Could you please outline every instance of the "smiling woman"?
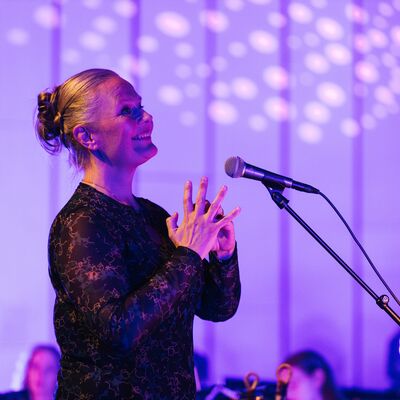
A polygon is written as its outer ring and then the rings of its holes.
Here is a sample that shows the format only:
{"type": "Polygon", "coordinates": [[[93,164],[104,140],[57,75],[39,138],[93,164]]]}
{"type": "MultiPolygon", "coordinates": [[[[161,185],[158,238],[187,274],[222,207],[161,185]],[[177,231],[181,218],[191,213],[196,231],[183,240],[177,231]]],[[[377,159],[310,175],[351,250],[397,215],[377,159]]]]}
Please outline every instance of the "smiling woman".
{"type": "Polygon", "coordinates": [[[52,91],[39,93],[36,131],[41,143],[50,153],[57,153],[64,147],[69,150],[71,163],[84,172],[84,177],[72,197],[56,217],[51,228],[49,240],[50,277],[56,293],[54,320],[56,336],[61,349],[61,369],[58,379],[57,399],[193,399],[195,394],[192,332],[194,315],[213,321],[223,321],[234,315],[239,303],[240,285],[233,220],[241,211],[237,207],[225,216],[221,215],[222,203],[228,189],[224,185],[210,204],[206,199],[207,177],[202,178],[196,200],[192,201],[192,183],[187,181],[184,188],[184,213],[182,222],[178,225],[178,213],[169,216],[161,207],[146,199],[135,197],[131,190],[136,168],[158,153],[152,141],[153,120],[151,115],[142,108],[141,99],[131,84],[110,70],[92,69],[77,74],[52,91]]]}

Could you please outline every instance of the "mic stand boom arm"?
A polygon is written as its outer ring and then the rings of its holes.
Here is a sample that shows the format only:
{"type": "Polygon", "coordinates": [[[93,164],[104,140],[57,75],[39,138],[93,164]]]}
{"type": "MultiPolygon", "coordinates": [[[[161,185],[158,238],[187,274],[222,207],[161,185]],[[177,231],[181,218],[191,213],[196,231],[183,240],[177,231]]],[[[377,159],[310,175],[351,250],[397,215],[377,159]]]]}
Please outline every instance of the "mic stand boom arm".
{"type": "Polygon", "coordinates": [[[288,206],[289,200],[282,195],[284,189],[283,187],[279,188],[271,188],[266,182],[262,182],[264,186],[268,189],[272,199],[279,208],[284,209],[308,232],[331,256],[355,279],[359,285],[371,295],[379,307],[383,310],[400,326],[400,318],[392,308],[388,304],[390,298],[386,295],[379,296],[347,265],[333,250],[289,205],[288,206]]]}

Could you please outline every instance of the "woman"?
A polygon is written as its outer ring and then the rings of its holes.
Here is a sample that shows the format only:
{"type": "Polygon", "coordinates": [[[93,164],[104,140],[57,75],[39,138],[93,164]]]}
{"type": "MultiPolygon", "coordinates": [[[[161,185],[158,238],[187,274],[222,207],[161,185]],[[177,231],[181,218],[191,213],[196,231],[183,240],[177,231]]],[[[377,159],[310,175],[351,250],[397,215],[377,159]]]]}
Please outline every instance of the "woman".
{"type": "Polygon", "coordinates": [[[12,392],[0,395],[0,399],[5,400],[53,400],[57,384],[57,374],[59,369],[60,357],[59,351],[53,346],[44,344],[35,346],[32,351],[27,363],[25,372],[25,376],[23,384],[23,390],[18,392],[12,392]]]}
{"type": "Polygon", "coordinates": [[[234,316],[241,295],[234,233],[232,221],[241,212],[238,207],[225,216],[221,215],[221,204],[227,190],[223,186],[211,204],[206,202],[207,178],[202,178],[196,199],[193,204],[191,182],[186,182],[184,190],[184,216],[179,226],[177,212],[170,216],[160,207],[148,200],[132,196],[131,188],[136,168],[158,152],[152,141],[153,119],[142,107],[141,100],[132,85],[110,70],[91,69],[74,75],[51,92],[40,93],[38,99],[37,134],[43,146],[53,154],[65,146],[70,152],[70,159],[77,168],[83,170],[84,177],[72,197],[57,216],[50,231],[49,246],[50,277],[56,292],[54,315],[55,331],[62,354],[57,393],[57,399],[193,399],[195,395],[192,328],[194,315],[213,321],[222,321],[234,316]]]}
{"type": "Polygon", "coordinates": [[[287,389],[287,400],[344,400],[335,384],[332,371],[328,363],[321,355],[314,351],[302,351],[287,358],[284,362],[288,364],[292,367],[292,374],[287,389]]]}

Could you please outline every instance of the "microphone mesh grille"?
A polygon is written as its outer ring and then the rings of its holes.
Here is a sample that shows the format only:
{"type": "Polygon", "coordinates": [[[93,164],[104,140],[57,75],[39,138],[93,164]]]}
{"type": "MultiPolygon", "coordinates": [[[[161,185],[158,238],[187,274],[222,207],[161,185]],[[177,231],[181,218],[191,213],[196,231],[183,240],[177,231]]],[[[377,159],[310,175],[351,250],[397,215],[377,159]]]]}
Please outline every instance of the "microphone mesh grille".
{"type": "Polygon", "coordinates": [[[244,162],[241,158],[236,156],[237,157],[231,157],[226,160],[225,165],[225,171],[227,175],[233,178],[238,178],[242,176],[243,175],[244,167],[244,162]]]}

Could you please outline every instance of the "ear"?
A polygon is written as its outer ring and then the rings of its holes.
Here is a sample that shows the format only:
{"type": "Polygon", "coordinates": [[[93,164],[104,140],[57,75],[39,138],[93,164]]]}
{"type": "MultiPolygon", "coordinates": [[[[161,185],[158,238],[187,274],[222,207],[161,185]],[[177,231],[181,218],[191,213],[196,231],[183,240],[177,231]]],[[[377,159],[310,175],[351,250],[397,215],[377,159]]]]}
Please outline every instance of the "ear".
{"type": "Polygon", "coordinates": [[[78,125],[74,127],[73,131],[73,135],[76,141],[84,147],[92,151],[97,150],[98,146],[96,141],[88,129],[80,125],[78,125]]]}

